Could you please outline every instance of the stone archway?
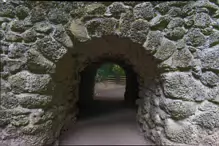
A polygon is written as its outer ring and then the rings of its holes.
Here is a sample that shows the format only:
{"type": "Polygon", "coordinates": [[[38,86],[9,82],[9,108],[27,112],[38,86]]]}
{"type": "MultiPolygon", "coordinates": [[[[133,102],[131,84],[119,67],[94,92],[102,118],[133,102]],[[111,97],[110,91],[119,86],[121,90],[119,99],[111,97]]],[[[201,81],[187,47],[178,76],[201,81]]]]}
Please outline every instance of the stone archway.
{"type": "MultiPolygon", "coordinates": [[[[95,38],[89,41],[76,44],[73,52],[72,53],[73,56],[79,56],[72,59],[73,61],[77,62],[77,66],[73,69],[77,75],[77,78],[73,76],[71,82],[72,82],[80,83],[76,85],[76,89],[78,94],[74,94],[72,97],[79,101],[80,88],[79,90],[80,85],[81,77],[80,72],[81,72],[87,69],[87,72],[90,76],[87,76],[86,81],[90,79],[93,80],[92,75],[95,75],[97,67],[99,65],[104,61],[114,61],[120,64],[125,68],[127,68],[128,73],[128,78],[131,78],[127,81],[132,83],[135,82],[134,78],[136,77],[136,83],[134,83],[140,86],[134,88],[138,88],[137,93],[133,90],[129,90],[134,93],[126,93],[126,95],[129,99],[134,94],[139,97],[142,102],[144,95],[138,93],[143,93],[146,85],[149,87],[153,84],[156,85],[155,80],[158,76],[157,65],[155,61],[151,55],[147,54],[143,47],[137,43],[133,43],[131,40],[124,38],[120,38],[117,36],[105,36],[101,38],[95,38]],[[92,68],[92,65],[93,61],[94,62],[100,63],[96,66],[92,68]],[[141,64],[137,62],[148,62],[148,64],[141,64]],[[136,72],[138,76],[133,76],[134,72],[136,72]],[[135,49],[135,51],[130,53],[128,52],[135,49]],[[128,64],[129,68],[125,66],[128,64]],[[87,67],[91,67],[91,68],[87,68],[87,67]],[[146,83],[152,84],[150,85],[146,83]],[[135,70],[134,71],[129,70],[135,70]]],[[[77,114],[77,110],[74,111],[76,106],[77,108],[77,104],[75,101],[72,103],[68,102],[69,108],[74,106],[73,110],[70,110],[70,114],[75,113],[74,116],[77,114]]],[[[86,89],[86,96],[92,96],[92,90],[93,82],[92,80],[88,92],[86,89]]],[[[64,65],[60,64],[60,70],[63,70],[62,66],[64,65]]],[[[132,84],[126,87],[128,88],[132,87],[132,84]]],[[[139,110],[140,112],[142,107],[139,105],[139,110]]],[[[91,102],[91,99],[87,101],[87,102],[91,102]]],[[[132,100],[136,100],[133,97],[132,100]]],[[[155,88],[154,86],[150,89],[155,88]]],[[[139,116],[141,114],[139,111],[139,116]]],[[[149,101],[152,99],[148,99],[149,101]]]]}
{"type": "Polygon", "coordinates": [[[218,3],[212,0],[157,2],[100,2],[94,3],[72,2],[43,2],[17,1],[7,0],[7,2],[0,2],[0,6],[2,10],[0,14],[2,31],[0,29],[1,46],[0,50],[1,56],[1,92],[0,115],[0,140],[3,145],[42,145],[53,144],[58,137],[63,126],[68,119],[74,118],[77,111],[78,91],[80,80],[80,72],[91,62],[98,61],[99,57],[108,58],[121,58],[126,64],[130,64],[138,75],[139,91],[140,102],[137,117],[143,133],[158,144],[163,145],[192,144],[217,144],[219,137],[219,114],[218,97],[219,89],[218,66],[219,62],[218,35],[218,3]]]}

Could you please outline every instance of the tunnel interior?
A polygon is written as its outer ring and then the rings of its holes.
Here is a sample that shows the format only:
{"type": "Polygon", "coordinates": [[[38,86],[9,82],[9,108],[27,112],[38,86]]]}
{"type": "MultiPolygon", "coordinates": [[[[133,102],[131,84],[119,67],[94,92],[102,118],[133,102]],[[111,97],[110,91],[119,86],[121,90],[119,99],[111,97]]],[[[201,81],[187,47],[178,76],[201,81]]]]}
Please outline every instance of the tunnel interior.
{"type": "MultiPolygon", "coordinates": [[[[73,69],[68,78],[73,79],[67,81],[71,82],[72,88],[70,92],[72,97],[73,102],[66,102],[69,106],[68,115],[65,121],[62,132],[63,133],[62,137],[65,137],[65,129],[73,129],[74,132],[91,133],[87,137],[89,138],[94,137],[95,141],[110,137],[114,140],[118,138],[114,133],[119,133],[124,136],[128,131],[132,133],[133,131],[138,136],[139,129],[144,121],[145,113],[155,106],[150,106],[151,102],[151,98],[155,91],[153,90],[156,86],[155,81],[157,73],[157,62],[141,45],[134,43],[128,38],[120,38],[117,36],[104,36],[100,38],[94,38],[91,40],[84,42],[75,42],[75,49],[72,49],[70,53],[72,60],[72,65],[69,65],[69,69],[73,69]],[[123,86],[124,100],[117,101],[113,100],[98,100],[94,99],[95,78],[97,71],[102,65],[108,63],[112,63],[120,66],[125,71],[126,79],[126,87],[123,86]],[[99,135],[92,134],[100,132],[99,135]],[[107,136],[102,135],[104,132],[107,136]],[[71,92],[72,90],[76,91],[76,92],[71,92]]],[[[66,61],[63,66],[70,63],[66,61]]],[[[150,114],[147,119],[151,121],[150,114]]],[[[68,138],[72,140],[72,137],[68,138]]]]}
{"type": "Polygon", "coordinates": [[[132,66],[127,64],[123,61],[119,59],[103,58],[102,58],[98,60],[98,61],[90,63],[81,73],[80,71],[80,76],[81,80],[79,86],[79,99],[78,103],[79,111],[79,118],[85,118],[91,116],[97,116],[103,114],[109,113],[122,108],[136,108],[136,104],[135,103],[136,99],[138,99],[138,88],[137,73],[132,69],[133,67],[132,66]],[[95,78],[97,71],[102,65],[107,63],[111,63],[119,65],[125,72],[126,78],[125,92],[123,96],[124,96],[124,100],[114,100],[110,99],[104,100],[98,100],[94,99],[95,78]]]}

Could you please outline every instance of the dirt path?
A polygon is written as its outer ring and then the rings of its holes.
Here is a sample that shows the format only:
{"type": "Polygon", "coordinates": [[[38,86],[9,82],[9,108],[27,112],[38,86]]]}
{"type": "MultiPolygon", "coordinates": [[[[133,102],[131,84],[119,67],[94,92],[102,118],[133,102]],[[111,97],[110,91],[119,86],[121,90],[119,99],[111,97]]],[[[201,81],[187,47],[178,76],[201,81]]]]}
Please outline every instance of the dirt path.
{"type": "Polygon", "coordinates": [[[138,128],[136,120],[136,110],[132,108],[128,108],[124,106],[123,98],[124,97],[120,96],[124,94],[124,88],[118,87],[120,88],[110,88],[102,90],[103,91],[99,90],[100,96],[96,97],[96,99],[93,105],[92,109],[84,109],[84,113],[80,115],[80,119],[76,123],[76,124],[69,128],[70,129],[63,134],[60,139],[60,145],[153,145],[149,140],[145,140],[138,128]],[[104,98],[106,100],[97,100],[104,98]],[[117,98],[114,97],[117,95],[117,98]]]}
{"type": "Polygon", "coordinates": [[[146,141],[139,131],[135,120],[135,112],[132,110],[128,109],[126,110],[122,110],[118,112],[113,113],[106,115],[101,115],[103,116],[88,119],[77,122],[75,126],[70,128],[62,137],[61,145],[144,145],[149,144],[147,145],[152,145],[151,141],[146,141]]]}

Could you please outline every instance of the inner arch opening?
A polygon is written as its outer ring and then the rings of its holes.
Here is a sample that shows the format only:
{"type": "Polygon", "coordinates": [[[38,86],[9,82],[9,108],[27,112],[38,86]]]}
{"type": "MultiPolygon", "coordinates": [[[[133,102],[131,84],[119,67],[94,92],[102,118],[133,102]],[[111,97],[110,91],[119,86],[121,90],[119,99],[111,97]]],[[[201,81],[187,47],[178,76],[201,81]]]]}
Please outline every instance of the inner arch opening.
{"type": "MultiPolygon", "coordinates": [[[[79,116],[82,117],[91,116],[95,114],[96,115],[106,112],[114,111],[118,109],[119,108],[128,107],[132,108],[136,108],[136,104],[135,103],[138,98],[138,87],[137,74],[133,71],[132,66],[127,64],[123,61],[119,59],[116,59],[104,58],[98,61],[94,62],[93,62],[88,66],[80,73],[81,79],[79,86],[79,100],[78,104],[79,108],[79,116]],[[118,87],[111,90],[105,90],[105,92],[101,91],[101,93],[105,97],[98,97],[98,95],[95,95],[95,79],[98,69],[102,66],[108,64],[114,64],[119,66],[124,70],[125,74],[125,85],[123,85],[125,89],[125,93],[121,86],[117,86],[119,85],[114,83],[115,84],[113,85],[118,87]],[[116,93],[118,92],[124,92],[124,95],[121,97],[121,93],[116,93]],[[109,97],[113,95],[116,96],[120,96],[120,97],[109,97]]],[[[106,81],[105,86],[107,83],[107,81],[105,80],[106,81]]]]}

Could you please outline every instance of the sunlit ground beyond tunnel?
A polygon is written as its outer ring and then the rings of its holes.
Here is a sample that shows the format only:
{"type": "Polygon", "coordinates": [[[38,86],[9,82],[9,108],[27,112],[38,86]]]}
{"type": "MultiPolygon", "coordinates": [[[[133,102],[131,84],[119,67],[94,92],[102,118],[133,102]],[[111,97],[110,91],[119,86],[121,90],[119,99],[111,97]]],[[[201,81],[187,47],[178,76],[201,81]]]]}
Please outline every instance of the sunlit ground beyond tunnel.
{"type": "Polygon", "coordinates": [[[136,118],[136,106],[127,106],[124,96],[125,92],[125,84],[118,83],[106,81],[102,81],[104,82],[99,82],[95,84],[95,93],[92,102],[90,102],[89,107],[81,107],[78,119],[76,123],[69,127],[68,131],[64,132],[61,136],[60,141],[60,145],[140,145],[153,144],[149,140],[145,140],[139,129],[137,125],[136,118]]]}

